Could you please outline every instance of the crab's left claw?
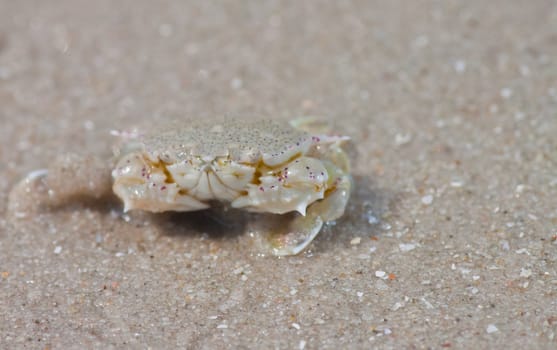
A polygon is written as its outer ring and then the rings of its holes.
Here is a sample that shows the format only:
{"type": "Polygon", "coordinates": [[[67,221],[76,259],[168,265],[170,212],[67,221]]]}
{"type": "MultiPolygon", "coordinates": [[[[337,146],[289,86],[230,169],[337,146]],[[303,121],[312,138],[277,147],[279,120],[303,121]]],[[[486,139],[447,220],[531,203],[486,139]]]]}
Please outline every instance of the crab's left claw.
{"type": "Polygon", "coordinates": [[[271,252],[276,256],[294,255],[298,254],[306,248],[320,231],[324,223],[330,221],[335,220],[343,215],[349,198],[352,184],[352,180],[350,176],[335,166],[329,163],[328,169],[332,184],[324,199],[316,202],[309,206],[305,216],[298,215],[284,228],[269,233],[267,240],[271,252]]]}

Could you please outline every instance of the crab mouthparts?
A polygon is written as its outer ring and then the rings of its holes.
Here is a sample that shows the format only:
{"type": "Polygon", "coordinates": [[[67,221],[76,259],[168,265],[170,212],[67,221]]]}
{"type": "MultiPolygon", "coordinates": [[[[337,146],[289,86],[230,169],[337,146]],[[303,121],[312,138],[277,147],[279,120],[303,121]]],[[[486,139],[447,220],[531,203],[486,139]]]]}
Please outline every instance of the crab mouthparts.
{"type": "Polygon", "coordinates": [[[212,172],[216,172],[215,171],[214,167],[212,163],[205,163],[200,166],[200,170],[206,173],[212,172]]]}

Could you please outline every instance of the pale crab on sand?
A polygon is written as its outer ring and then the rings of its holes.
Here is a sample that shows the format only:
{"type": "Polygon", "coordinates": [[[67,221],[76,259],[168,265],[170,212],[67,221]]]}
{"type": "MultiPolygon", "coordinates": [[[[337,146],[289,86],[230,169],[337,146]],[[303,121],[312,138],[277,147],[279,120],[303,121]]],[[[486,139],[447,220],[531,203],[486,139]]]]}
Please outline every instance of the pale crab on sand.
{"type": "Polygon", "coordinates": [[[301,252],[317,235],[325,222],[335,220],[343,215],[350,194],[351,182],[348,158],[342,146],[349,138],[329,135],[323,132],[312,133],[318,123],[314,120],[304,119],[289,123],[269,120],[247,121],[231,120],[209,123],[190,121],[174,125],[165,131],[155,133],[151,136],[128,136],[109,163],[92,156],[65,156],[55,161],[49,169],[31,173],[11,192],[10,205],[15,213],[25,210],[21,196],[45,194],[42,199],[32,200],[52,204],[62,204],[70,198],[78,196],[104,196],[112,190],[124,203],[124,211],[139,209],[152,212],[175,211],[194,211],[208,208],[215,201],[227,203],[231,207],[262,213],[283,214],[295,211],[299,213],[279,230],[267,235],[268,248],[274,255],[292,255],[301,252]]]}

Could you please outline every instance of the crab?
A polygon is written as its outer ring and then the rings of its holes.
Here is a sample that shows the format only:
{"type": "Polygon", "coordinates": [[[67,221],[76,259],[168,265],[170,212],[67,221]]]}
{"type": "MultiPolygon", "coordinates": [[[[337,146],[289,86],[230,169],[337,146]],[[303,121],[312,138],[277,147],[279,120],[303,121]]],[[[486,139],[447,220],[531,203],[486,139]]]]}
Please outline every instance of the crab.
{"type": "Polygon", "coordinates": [[[109,163],[92,156],[65,156],[54,162],[49,169],[30,173],[10,196],[15,211],[21,211],[21,194],[33,192],[46,193],[44,201],[55,206],[77,196],[103,197],[111,191],[124,202],[124,211],[139,210],[154,212],[176,211],[183,212],[207,209],[215,202],[225,203],[229,207],[260,213],[281,214],[297,212],[287,224],[266,236],[267,247],[271,253],[278,256],[298,254],[305,249],[321,230],[324,223],[338,219],[343,215],[349,198],[352,181],[349,171],[348,157],[342,147],[349,137],[330,135],[322,131],[312,132],[318,123],[308,119],[289,123],[271,120],[244,121],[232,120],[211,123],[196,121],[178,123],[152,135],[128,135],[109,163]],[[38,183],[42,186],[42,190],[30,189],[38,183]]]}

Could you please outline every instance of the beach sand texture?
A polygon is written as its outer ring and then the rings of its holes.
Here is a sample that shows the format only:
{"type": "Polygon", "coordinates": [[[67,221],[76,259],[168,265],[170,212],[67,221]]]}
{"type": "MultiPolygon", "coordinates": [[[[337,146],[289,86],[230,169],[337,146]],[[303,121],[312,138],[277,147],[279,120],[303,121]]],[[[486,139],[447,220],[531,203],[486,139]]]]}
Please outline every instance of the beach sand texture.
{"type": "Polygon", "coordinates": [[[553,349],[557,347],[557,4],[553,1],[345,1],[341,2],[257,1],[232,2],[72,1],[41,2],[0,0],[0,348],[69,349],[73,348],[310,349],[508,348],[553,349]],[[211,213],[121,215],[122,204],[113,198],[94,202],[78,200],[54,209],[12,213],[7,206],[10,190],[27,172],[46,167],[59,155],[69,151],[110,157],[115,138],[110,131],[157,127],[175,118],[268,118],[283,120],[314,115],[330,121],[338,132],[352,137],[354,190],[346,215],[321,233],[303,255],[281,258],[259,255],[250,232],[252,223],[247,217],[214,219],[211,213]]]}

